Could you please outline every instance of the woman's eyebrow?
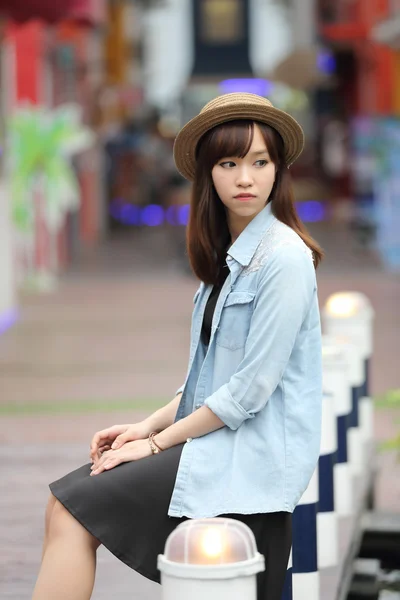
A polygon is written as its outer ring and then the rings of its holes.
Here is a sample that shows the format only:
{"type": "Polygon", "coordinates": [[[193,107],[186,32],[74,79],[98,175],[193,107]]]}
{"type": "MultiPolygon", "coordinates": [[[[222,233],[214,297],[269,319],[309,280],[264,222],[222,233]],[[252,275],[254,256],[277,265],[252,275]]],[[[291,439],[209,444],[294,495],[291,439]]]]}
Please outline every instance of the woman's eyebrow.
{"type": "Polygon", "coordinates": [[[248,153],[252,156],[260,155],[265,154],[269,155],[268,154],[268,150],[266,149],[261,149],[263,150],[258,150],[248,153]]]}
{"type": "MultiPolygon", "coordinates": [[[[259,149],[261,150],[256,150],[252,152],[250,152],[245,156],[252,156],[250,157],[261,155],[267,154],[265,155],[269,156],[268,150],[266,149],[259,149]]],[[[233,155],[228,155],[221,158],[220,160],[225,160],[229,158],[240,158],[239,156],[235,155],[231,154],[233,155]]]]}

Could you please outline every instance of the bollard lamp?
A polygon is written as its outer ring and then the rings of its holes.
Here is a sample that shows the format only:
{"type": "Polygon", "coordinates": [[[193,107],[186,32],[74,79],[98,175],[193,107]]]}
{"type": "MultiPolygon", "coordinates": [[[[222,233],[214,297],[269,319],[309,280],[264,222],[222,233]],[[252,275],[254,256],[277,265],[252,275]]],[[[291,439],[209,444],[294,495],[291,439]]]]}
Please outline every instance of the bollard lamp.
{"type": "Polygon", "coordinates": [[[374,312],[371,304],[368,299],[364,294],[357,292],[341,292],[333,294],[329,297],[323,310],[323,322],[325,329],[325,333],[329,335],[343,335],[349,338],[359,349],[364,358],[369,358],[372,353],[372,324],[374,316],[374,312]]]}
{"type": "Polygon", "coordinates": [[[162,600],[201,600],[256,600],[256,575],[265,569],[264,557],[258,552],[254,535],[248,526],[234,519],[222,518],[194,519],[183,522],[171,533],[166,542],[164,554],[158,556],[158,567],[161,572],[162,600]]]}

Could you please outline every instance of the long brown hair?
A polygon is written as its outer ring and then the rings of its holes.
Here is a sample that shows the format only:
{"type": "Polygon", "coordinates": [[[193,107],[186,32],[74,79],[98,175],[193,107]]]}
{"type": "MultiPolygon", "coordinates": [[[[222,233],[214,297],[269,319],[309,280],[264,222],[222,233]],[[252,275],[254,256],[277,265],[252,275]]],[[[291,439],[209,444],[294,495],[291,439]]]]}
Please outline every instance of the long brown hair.
{"type": "Polygon", "coordinates": [[[213,185],[211,171],[220,158],[236,156],[242,158],[249,152],[254,136],[254,124],[258,126],[266,143],[271,160],[276,165],[276,176],[274,185],[269,198],[272,202],[272,211],[276,218],[293,229],[313,252],[315,268],[323,258],[323,251],[310,235],[298,215],[295,206],[291,176],[285,162],[283,140],[276,130],[265,124],[248,120],[238,120],[224,123],[213,128],[202,137],[196,149],[196,173],[192,189],[190,213],[187,231],[187,246],[190,263],[195,274],[203,283],[216,284],[220,282],[227,252],[230,242],[230,235],[225,208],[213,185]]]}

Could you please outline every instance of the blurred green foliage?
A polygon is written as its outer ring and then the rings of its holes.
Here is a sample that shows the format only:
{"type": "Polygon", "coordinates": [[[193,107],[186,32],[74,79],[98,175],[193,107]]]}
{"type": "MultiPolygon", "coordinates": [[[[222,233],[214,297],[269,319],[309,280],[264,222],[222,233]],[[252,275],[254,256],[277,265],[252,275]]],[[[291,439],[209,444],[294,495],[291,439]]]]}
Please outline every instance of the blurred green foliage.
{"type": "MultiPolygon", "coordinates": [[[[393,389],[380,396],[375,399],[375,406],[379,409],[388,409],[396,411],[395,423],[400,425],[400,389],[393,389]]],[[[396,451],[398,454],[398,459],[400,462],[400,430],[399,433],[393,437],[383,442],[379,445],[379,449],[383,451],[396,451]]]]}
{"type": "Polygon", "coordinates": [[[68,400],[51,403],[13,403],[0,405],[0,415],[5,416],[51,415],[52,414],[77,414],[99,412],[104,412],[123,411],[127,410],[134,411],[152,412],[163,406],[169,401],[167,398],[163,399],[147,398],[137,398],[135,399],[124,399],[72,400],[68,400]]]}

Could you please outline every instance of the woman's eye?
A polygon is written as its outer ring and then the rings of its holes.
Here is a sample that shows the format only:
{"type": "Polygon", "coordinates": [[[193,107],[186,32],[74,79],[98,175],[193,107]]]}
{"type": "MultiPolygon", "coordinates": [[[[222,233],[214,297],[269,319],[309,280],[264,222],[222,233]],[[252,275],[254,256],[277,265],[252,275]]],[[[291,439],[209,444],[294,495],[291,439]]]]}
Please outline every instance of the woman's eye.
{"type": "Polygon", "coordinates": [[[255,162],[257,163],[254,163],[258,166],[262,166],[261,167],[266,165],[268,162],[268,161],[264,159],[261,159],[255,162]]]}
{"type": "Polygon", "coordinates": [[[220,166],[224,168],[231,168],[235,166],[235,163],[232,161],[227,161],[220,163],[220,166]]]}

